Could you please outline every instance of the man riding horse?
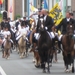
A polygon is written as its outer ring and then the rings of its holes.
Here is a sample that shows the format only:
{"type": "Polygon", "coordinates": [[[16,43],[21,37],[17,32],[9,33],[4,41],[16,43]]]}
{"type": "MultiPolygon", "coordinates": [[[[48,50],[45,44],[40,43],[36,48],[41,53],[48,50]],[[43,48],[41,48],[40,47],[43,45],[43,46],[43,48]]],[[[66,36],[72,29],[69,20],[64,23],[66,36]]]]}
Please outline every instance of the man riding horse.
{"type": "Polygon", "coordinates": [[[58,29],[62,26],[62,32],[61,39],[58,41],[62,43],[63,51],[62,51],[64,63],[65,67],[65,71],[68,72],[73,72],[74,74],[74,57],[75,53],[74,55],[75,49],[74,47],[75,41],[74,37],[75,39],[74,34],[74,27],[75,23],[74,19],[70,18],[70,14],[68,11],[66,14],[66,18],[63,19],[60,24],[56,27],[58,31],[58,29]]]}
{"type": "MultiPolygon", "coordinates": [[[[59,29],[63,31],[61,31],[63,35],[66,34],[67,30],[66,31],[67,26],[69,23],[73,25],[75,25],[75,23],[74,18],[73,20],[70,16],[70,13],[68,12],[66,12],[66,17],[62,20],[58,26],[56,26],[56,29],[59,30],[59,29]]],[[[62,39],[58,40],[58,42],[60,50],[61,50],[61,40],[62,39]]],[[[61,38],[63,36],[61,35],[59,38],[61,38]]]]}
{"type": "MultiPolygon", "coordinates": [[[[46,29],[49,33],[50,37],[52,40],[53,42],[54,40],[54,35],[52,31],[52,28],[54,24],[52,19],[49,15],[48,17],[48,11],[44,9],[41,9],[43,10],[39,11],[38,19],[36,31],[36,36],[34,33],[34,39],[35,37],[34,41],[37,43],[38,39],[37,36],[39,36],[38,32],[39,34],[39,29],[41,22],[40,20],[43,19],[44,20],[44,24],[46,29]]],[[[53,43],[53,50],[54,48],[54,41],[53,43]]],[[[38,49],[37,47],[36,49],[38,49]]]]}

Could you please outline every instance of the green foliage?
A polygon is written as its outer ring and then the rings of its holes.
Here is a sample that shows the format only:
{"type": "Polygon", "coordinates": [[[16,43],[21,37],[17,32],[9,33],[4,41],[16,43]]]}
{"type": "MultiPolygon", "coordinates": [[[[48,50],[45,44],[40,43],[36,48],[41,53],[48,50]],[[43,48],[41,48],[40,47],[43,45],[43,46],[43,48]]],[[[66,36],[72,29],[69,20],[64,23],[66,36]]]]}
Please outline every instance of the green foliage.
{"type": "Polygon", "coordinates": [[[21,18],[21,16],[19,14],[15,16],[15,20],[21,18]]]}
{"type": "Polygon", "coordinates": [[[2,20],[2,14],[0,12],[0,23],[2,20]]]}

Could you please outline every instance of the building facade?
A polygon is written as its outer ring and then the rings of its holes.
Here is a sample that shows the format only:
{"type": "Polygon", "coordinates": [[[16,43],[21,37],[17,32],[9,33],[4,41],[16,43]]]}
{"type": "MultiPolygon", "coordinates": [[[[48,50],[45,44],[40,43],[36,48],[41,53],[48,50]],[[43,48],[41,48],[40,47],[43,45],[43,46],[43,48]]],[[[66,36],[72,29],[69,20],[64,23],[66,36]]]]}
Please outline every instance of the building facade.
{"type": "MultiPolygon", "coordinates": [[[[23,16],[29,16],[30,15],[30,4],[32,4],[34,7],[39,8],[42,7],[42,2],[43,2],[43,0],[4,0],[3,5],[2,5],[3,7],[2,8],[3,11],[4,9],[9,12],[8,13],[10,13],[12,15],[13,14],[14,17],[18,15],[20,16],[23,17],[23,16]],[[13,6],[11,2],[13,2],[13,6]],[[11,5],[12,5],[12,6],[11,5]],[[9,10],[10,10],[10,11],[9,10]],[[12,13],[12,14],[11,13],[12,13]]],[[[73,12],[75,16],[75,6],[74,3],[75,3],[75,0],[62,0],[62,9],[63,11],[62,12],[63,12],[63,15],[65,17],[65,13],[66,13],[66,11],[70,11],[70,12],[73,12]]],[[[51,10],[54,5],[61,0],[46,0],[48,5],[48,10],[51,10]]],[[[12,18],[13,20],[14,18],[12,18]]],[[[10,15],[9,15],[10,18],[10,15]]]]}

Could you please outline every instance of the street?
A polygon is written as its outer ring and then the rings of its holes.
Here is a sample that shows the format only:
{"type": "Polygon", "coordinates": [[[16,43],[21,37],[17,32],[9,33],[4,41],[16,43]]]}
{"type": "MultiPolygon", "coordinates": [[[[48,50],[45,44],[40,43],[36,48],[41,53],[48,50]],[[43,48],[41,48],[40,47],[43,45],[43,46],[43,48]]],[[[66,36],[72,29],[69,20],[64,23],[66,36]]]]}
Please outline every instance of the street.
{"type": "MultiPolygon", "coordinates": [[[[14,51],[13,51],[10,56],[10,58],[11,59],[7,60],[3,58],[2,59],[2,54],[0,51],[0,75],[47,75],[47,73],[43,74],[45,73],[42,73],[42,69],[35,68],[33,61],[32,63],[33,55],[32,53],[29,53],[29,56],[27,58],[21,59],[19,57],[18,53],[14,51]]],[[[64,66],[62,58],[62,54],[58,54],[58,62],[57,63],[53,63],[51,68],[51,72],[50,75],[67,75],[65,74],[71,75],[75,75],[75,74],[69,73],[65,73],[64,70],[64,66]]]]}

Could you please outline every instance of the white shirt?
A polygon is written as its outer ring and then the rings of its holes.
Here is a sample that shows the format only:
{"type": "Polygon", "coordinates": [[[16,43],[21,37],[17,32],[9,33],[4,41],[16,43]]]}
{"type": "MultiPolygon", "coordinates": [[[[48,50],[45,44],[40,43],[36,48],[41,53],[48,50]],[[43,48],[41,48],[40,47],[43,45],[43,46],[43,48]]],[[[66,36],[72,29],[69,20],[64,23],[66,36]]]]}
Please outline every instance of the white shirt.
{"type": "Polygon", "coordinates": [[[21,28],[19,31],[19,34],[23,35],[21,34],[27,34],[27,30],[25,28],[21,28]]]}
{"type": "Polygon", "coordinates": [[[44,16],[44,21],[46,21],[47,15],[44,16]]]}
{"type": "Polygon", "coordinates": [[[18,25],[18,30],[22,29],[21,28],[21,24],[18,25]]]}
{"type": "Polygon", "coordinates": [[[1,33],[5,36],[3,37],[7,37],[7,35],[11,35],[10,31],[5,31],[1,33]]]}
{"type": "Polygon", "coordinates": [[[70,18],[67,18],[67,22],[71,21],[70,20],[70,18]]]}

